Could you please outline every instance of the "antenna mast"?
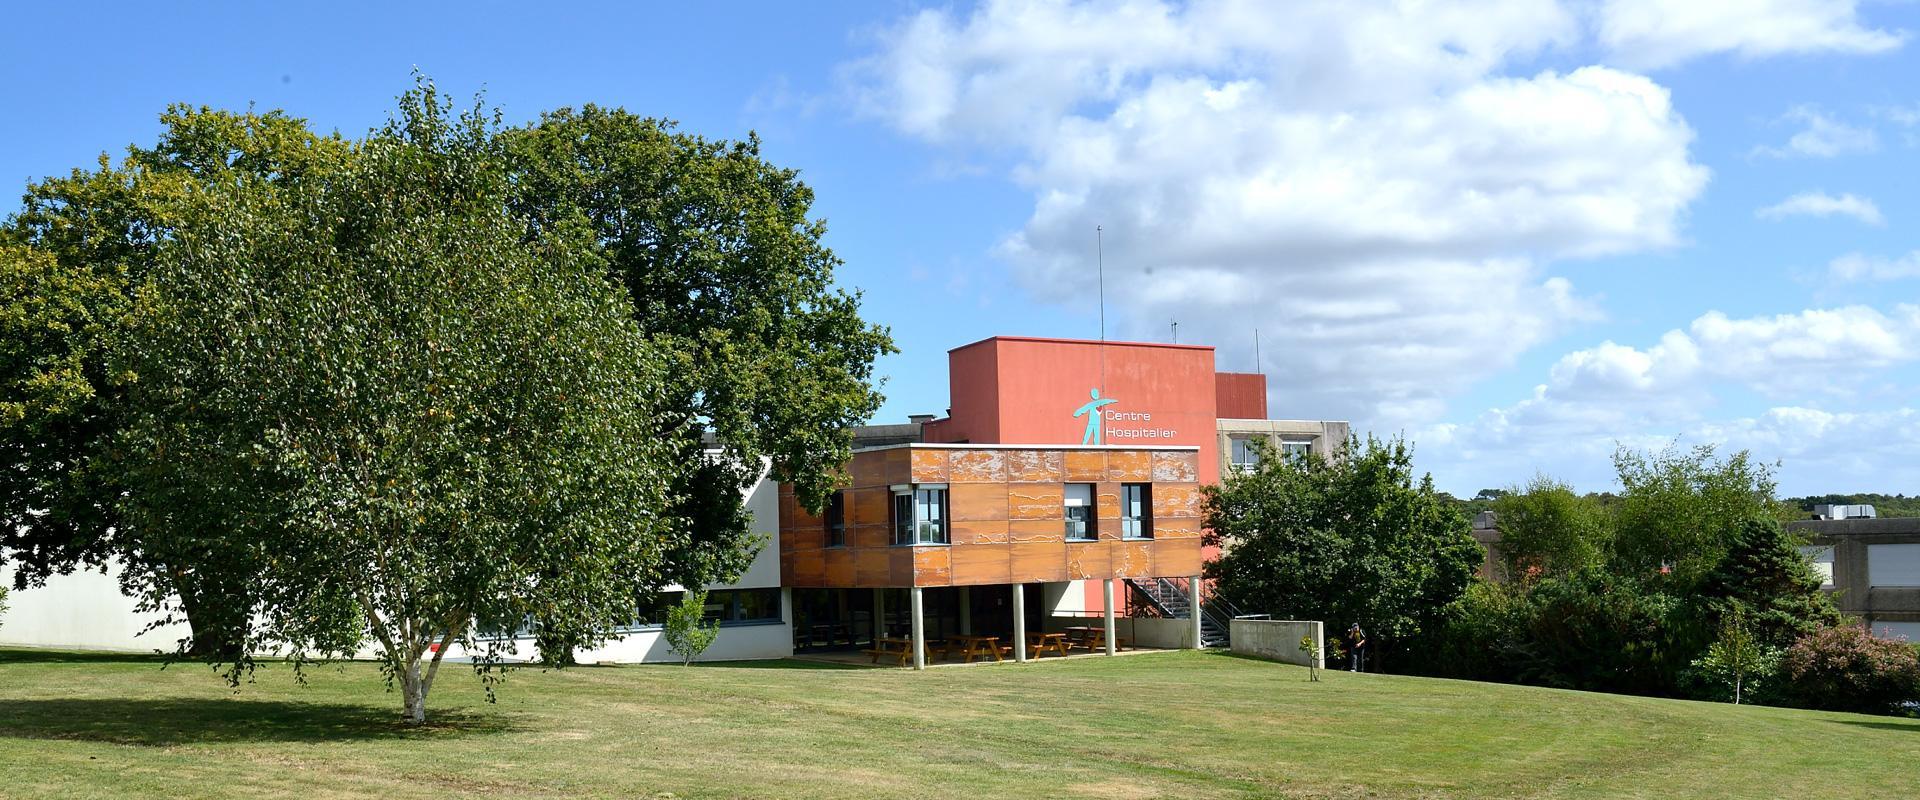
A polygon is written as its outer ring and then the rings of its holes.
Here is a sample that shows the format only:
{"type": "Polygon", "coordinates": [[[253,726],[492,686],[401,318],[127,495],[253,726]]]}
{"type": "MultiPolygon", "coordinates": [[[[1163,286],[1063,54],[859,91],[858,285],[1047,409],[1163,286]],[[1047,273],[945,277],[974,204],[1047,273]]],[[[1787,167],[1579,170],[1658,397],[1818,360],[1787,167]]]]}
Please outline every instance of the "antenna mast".
{"type": "Polygon", "coordinates": [[[1257,328],[1254,329],[1255,361],[1255,374],[1263,374],[1263,367],[1261,362],[1259,333],[1257,328]]]}

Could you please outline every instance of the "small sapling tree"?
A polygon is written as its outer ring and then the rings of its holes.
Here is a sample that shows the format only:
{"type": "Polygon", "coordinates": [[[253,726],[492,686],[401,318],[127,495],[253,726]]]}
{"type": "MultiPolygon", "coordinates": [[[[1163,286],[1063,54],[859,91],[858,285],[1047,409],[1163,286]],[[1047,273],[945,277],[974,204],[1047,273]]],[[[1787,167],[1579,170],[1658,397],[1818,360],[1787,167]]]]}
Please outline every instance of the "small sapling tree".
{"type": "Polygon", "coordinates": [[[1319,682],[1318,671],[1321,660],[1322,650],[1311,635],[1301,637],[1299,644],[1300,649],[1308,655],[1309,677],[1310,682],[1319,682]]]}
{"type": "Polygon", "coordinates": [[[703,589],[685,592],[681,601],[668,609],[663,634],[671,650],[683,656],[683,666],[690,665],[692,661],[708,648],[717,636],[717,622],[710,622],[704,619],[707,591],[703,589]]]}

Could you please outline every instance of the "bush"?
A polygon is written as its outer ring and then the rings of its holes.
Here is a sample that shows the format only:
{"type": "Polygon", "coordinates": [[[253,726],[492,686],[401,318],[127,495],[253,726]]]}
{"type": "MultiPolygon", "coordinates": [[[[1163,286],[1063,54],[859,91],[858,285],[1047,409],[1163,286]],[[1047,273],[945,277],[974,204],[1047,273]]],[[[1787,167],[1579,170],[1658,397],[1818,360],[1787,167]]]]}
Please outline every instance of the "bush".
{"type": "Polygon", "coordinates": [[[0,587],[0,618],[3,618],[7,608],[6,602],[7,596],[7,591],[4,587],[0,587]]]}
{"type": "Polygon", "coordinates": [[[671,650],[682,655],[683,665],[687,665],[710,645],[717,635],[717,623],[705,621],[704,616],[707,594],[705,590],[685,592],[680,603],[670,607],[667,611],[663,634],[671,650]]]}
{"type": "Polygon", "coordinates": [[[1785,702],[1800,707],[1879,714],[1904,713],[1907,705],[1920,700],[1920,652],[1911,644],[1874,638],[1860,626],[1846,625],[1823,628],[1807,635],[1786,651],[1782,666],[1787,682],[1782,688],[1785,702]]]}

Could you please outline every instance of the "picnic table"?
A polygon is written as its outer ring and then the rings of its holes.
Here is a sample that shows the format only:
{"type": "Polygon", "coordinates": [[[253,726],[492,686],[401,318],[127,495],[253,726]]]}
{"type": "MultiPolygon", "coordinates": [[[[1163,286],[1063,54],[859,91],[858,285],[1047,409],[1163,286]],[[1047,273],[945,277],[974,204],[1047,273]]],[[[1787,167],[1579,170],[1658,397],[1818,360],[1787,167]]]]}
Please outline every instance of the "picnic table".
{"type": "MultiPolygon", "coordinates": [[[[874,647],[863,651],[872,656],[872,662],[877,664],[882,657],[896,659],[899,666],[906,666],[911,658],[912,650],[912,640],[907,638],[880,637],[874,640],[874,647]]],[[[927,642],[926,660],[932,660],[935,643],[932,639],[927,642]]]]}
{"type": "Polygon", "coordinates": [[[971,663],[976,656],[991,655],[995,661],[1003,660],[998,642],[1000,637],[996,636],[970,635],[955,635],[949,637],[950,641],[948,652],[952,655],[959,655],[964,657],[963,663],[971,663]]]}
{"type": "Polygon", "coordinates": [[[1069,655],[1066,633],[1050,633],[1034,632],[1027,635],[1030,658],[1037,659],[1050,650],[1063,657],[1069,655]]]}
{"type": "Polygon", "coordinates": [[[808,629],[808,644],[823,643],[830,646],[843,640],[849,646],[855,644],[851,626],[844,622],[812,624],[808,629]]]}
{"type": "MultiPolygon", "coordinates": [[[[1083,647],[1089,651],[1105,650],[1105,626],[1072,626],[1065,628],[1066,633],[1072,644],[1083,647]]],[[[1129,640],[1115,636],[1115,642],[1116,650],[1125,650],[1129,640]]]]}

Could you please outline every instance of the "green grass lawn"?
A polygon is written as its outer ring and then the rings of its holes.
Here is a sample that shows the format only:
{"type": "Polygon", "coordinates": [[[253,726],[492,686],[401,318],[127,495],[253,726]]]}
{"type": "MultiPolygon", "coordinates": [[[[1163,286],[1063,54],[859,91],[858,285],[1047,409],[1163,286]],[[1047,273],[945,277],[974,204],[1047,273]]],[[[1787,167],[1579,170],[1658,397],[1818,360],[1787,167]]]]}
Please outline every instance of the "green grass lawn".
{"type": "Polygon", "coordinates": [[[203,667],[181,663],[163,670],[151,659],[0,650],[0,797],[180,796],[333,798],[370,796],[975,797],[1898,797],[1920,789],[1920,721],[1626,697],[1497,685],[1334,672],[1311,684],[1303,668],[1195,652],[925,671],[826,668],[794,662],[683,667],[664,665],[515,671],[490,706],[470,671],[444,671],[429,704],[435,722],[420,730],[398,725],[399,702],[367,663],[318,667],[300,687],[282,664],[263,667],[253,683],[233,692],[203,667]]]}

